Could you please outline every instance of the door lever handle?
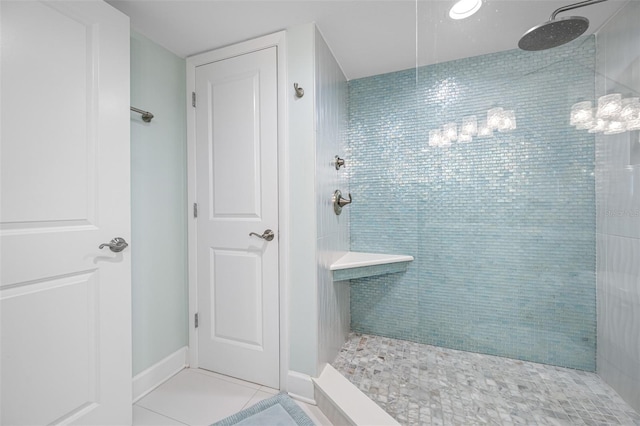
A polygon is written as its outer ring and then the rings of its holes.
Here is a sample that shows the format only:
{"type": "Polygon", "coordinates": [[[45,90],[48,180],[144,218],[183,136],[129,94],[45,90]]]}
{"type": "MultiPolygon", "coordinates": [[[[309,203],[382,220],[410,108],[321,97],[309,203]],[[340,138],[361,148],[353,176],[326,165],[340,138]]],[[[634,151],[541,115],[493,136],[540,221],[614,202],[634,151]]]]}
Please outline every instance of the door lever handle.
{"type": "Polygon", "coordinates": [[[275,235],[273,231],[270,229],[266,229],[262,235],[258,234],[254,232],[249,233],[249,236],[256,236],[263,239],[267,241],[271,241],[273,240],[275,235]]]}
{"type": "Polygon", "coordinates": [[[110,243],[104,243],[99,245],[99,249],[103,249],[105,247],[109,247],[112,252],[120,252],[124,250],[128,245],[128,243],[123,239],[125,238],[117,237],[110,241],[110,243]]]}

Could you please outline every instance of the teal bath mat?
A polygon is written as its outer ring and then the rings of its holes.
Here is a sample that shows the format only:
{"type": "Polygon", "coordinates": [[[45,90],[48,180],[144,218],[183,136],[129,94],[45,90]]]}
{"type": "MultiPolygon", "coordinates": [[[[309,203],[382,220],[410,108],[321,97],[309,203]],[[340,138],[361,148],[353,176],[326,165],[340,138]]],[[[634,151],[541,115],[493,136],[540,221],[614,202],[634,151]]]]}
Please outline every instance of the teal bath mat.
{"type": "Polygon", "coordinates": [[[273,397],[262,401],[254,405],[222,420],[213,424],[212,426],[229,426],[233,425],[250,426],[314,426],[315,424],[293,400],[285,393],[281,393],[273,397]]]}

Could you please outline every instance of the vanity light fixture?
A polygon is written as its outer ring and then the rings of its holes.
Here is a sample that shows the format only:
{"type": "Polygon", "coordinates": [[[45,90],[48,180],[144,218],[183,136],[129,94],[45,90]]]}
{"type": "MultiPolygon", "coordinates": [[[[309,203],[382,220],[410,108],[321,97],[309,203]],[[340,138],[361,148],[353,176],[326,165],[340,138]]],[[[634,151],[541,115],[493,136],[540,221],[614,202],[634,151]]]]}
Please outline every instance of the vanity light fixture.
{"type": "MultiPolygon", "coordinates": [[[[455,122],[446,123],[438,129],[433,129],[429,131],[429,140],[428,145],[431,147],[448,147],[452,145],[452,142],[472,142],[474,137],[484,138],[493,136],[496,129],[499,132],[505,132],[517,129],[516,117],[514,110],[506,110],[501,107],[496,107],[486,111],[487,119],[478,122],[477,115],[466,116],[462,118],[462,123],[459,127],[455,122]]],[[[618,130],[615,126],[611,126],[606,129],[613,132],[618,130]]],[[[638,123],[640,126],[640,119],[638,123]]]]}
{"type": "Polygon", "coordinates": [[[449,18],[456,20],[464,19],[473,15],[479,10],[482,5],[482,0],[459,0],[452,6],[449,12],[449,18]]]}
{"type": "Polygon", "coordinates": [[[612,135],[625,132],[640,130],[640,97],[635,97],[623,98],[621,94],[616,93],[598,97],[596,109],[592,107],[592,102],[588,101],[578,102],[572,106],[570,114],[570,124],[581,130],[588,130],[589,133],[603,133],[606,135],[612,135]]]}

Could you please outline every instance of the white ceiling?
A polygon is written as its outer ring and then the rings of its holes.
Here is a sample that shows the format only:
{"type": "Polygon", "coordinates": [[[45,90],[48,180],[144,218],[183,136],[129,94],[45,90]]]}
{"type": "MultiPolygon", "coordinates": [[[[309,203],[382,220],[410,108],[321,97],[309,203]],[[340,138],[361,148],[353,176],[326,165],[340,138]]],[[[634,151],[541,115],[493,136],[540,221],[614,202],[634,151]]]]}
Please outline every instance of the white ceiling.
{"type": "MultiPolygon", "coordinates": [[[[517,43],[522,34],[530,28],[546,21],[555,9],[578,1],[536,0],[484,0],[483,6],[477,14],[465,20],[455,21],[448,18],[448,10],[455,0],[291,0],[287,1],[203,0],[106,0],[112,5],[131,17],[131,27],[181,57],[185,57],[309,22],[315,22],[327,41],[348,79],[353,79],[411,68],[417,65],[424,65],[517,48],[517,43]]],[[[591,23],[588,33],[594,32],[629,0],[611,0],[558,15],[558,17],[576,15],[587,17],[591,23]]]]}

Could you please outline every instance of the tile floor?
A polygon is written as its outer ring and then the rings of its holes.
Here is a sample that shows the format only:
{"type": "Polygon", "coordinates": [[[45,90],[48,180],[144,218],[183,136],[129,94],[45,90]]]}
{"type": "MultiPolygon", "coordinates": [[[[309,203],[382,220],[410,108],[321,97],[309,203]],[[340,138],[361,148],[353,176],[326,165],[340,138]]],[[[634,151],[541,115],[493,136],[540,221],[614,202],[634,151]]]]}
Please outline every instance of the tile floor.
{"type": "Polygon", "coordinates": [[[403,425],[476,425],[480,424],[501,425],[640,425],[640,416],[595,374],[581,371],[450,349],[381,337],[352,333],[332,365],[363,392],[403,425]]]}
{"type": "MultiPolygon", "coordinates": [[[[191,425],[189,426],[209,425],[267,398],[277,394],[277,390],[254,384],[204,370],[196,369],[183,370],[133,405],[133,426],[140,426],[191,425]]],[[[318,407],[301,402],[296,401],[313,421],[318,425],[331,425],[330,421],[325,417],[318,407]]]]}

